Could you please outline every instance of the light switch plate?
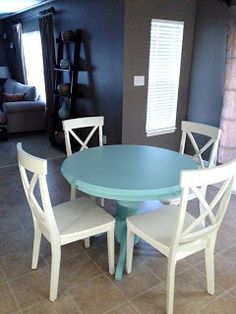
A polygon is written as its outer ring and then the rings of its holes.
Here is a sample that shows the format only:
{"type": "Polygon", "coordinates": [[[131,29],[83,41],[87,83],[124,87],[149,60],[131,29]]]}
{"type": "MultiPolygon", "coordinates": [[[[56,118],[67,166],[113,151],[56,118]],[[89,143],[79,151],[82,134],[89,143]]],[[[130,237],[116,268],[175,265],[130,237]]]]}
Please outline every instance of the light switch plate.
{"type": "Polygon", "coordinates": [[[145,76],[138,75],[140,76],[134,76],[134,86],[144,86],[145,84],[145,76]]]}

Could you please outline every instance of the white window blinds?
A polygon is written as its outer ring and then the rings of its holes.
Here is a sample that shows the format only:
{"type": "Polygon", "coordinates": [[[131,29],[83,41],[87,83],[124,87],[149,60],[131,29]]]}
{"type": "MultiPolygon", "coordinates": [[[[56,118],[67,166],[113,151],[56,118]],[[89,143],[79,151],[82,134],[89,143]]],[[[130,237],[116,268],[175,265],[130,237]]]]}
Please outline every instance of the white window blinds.
{"type": "Polygon", "coordinates": [[[152,19],[151,24],[150,44],[149,61],[148,89],[147,102],[146,131],[147,137],[161,134],[174,132],[176,123],[176,117],[178,93],[181,59],[184,23],[179,21],[172,21],[152,19]]]}

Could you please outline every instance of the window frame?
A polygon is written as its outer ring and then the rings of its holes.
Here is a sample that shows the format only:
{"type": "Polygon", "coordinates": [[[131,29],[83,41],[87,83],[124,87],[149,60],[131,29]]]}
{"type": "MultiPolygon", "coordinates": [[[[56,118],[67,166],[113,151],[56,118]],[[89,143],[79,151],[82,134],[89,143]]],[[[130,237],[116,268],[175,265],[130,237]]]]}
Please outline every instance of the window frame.
{"type": "MultiPolygon", "coordinates": [[[[176,129],[176,121],[178,101],[179,87],[183,45],[184,27],[184,21],[157,19],[151,19],[150,34],[149,59],[148,72],[147,104],[146,111],[146,117],[145,128],[146,136],[149,137],[164,134],[174,133],[176,129]],[[167,72],[171,70],[176,72],[174,76],[169,74],[169,79],[160,78],[155,76],[158,72],[158,66],[160,70],[161,61],[165,59],[161,56],[162,60],[158,60],[160,52],[166,51],[161,47],[166,44],[164,48],[169,46],[170,51],[172,50],[178,53],[176,56],[172,51],[171,67],[167,65],[167,72]],[[158,112],[163,113],[165,108],[163,103],[165,99],[162,95],[167,87],[158,87],[158,82],[160,86],[162,83],[168,85],[169,83],[168,95],[175,94],[170,98],[166,97],[166,100],[173,101],[173,105],[168,103],[169,105],[167,109],[171,112],[171,122],[169,123],[169,118],[167,110],[163,116],[167,115],[163,120],[157,118],[158,112]],[[178,35],[170,44],[163,42],[163,38],[160,34],[160,30],[163,25],[167,30],[169,24],[169,31],[171,28],[170,24],[175,28],[176,36],[178,35]],[[166,126],[154,127],[154,123],[161,123],[166,126]],[[158,95],[159,97],[159,102],[163,104],[158,109],[158,95]],[[177,48],[173,45],[176,45],[176,39],[177,37],[177,48]],[[155,89],[156,97],[153,91],[155,89]],[[154,113],[154,119],[152,116],[154,113]]],[[[170,58],[168,59],[167,53],[164,57],[170,62],[170,58]]],[[[166,36],[170,35],[168,32],[166,36]]]]}

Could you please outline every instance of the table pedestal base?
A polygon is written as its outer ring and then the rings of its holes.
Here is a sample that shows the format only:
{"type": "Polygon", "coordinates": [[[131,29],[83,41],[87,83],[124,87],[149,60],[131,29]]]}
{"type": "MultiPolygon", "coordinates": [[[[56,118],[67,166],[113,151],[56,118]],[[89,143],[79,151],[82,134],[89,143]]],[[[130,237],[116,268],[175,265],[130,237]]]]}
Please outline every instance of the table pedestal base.
{"type": "MultiPolygon", "coordinates": [[[[115,235],[116,239],[120,244],[120,250],[117,265],[116,264],[115,280],[119,281],[122,279],[123,275],[124,265],[126,257],[127,240],[126,235],[127,237],[127,232],[126,217],[128,217],[137,214],[141,202],[135,202],[117,201],[116,223],[115,224],[115,235]]],[[[135,244],[139,240],[137,236],[135,239],[135,244]]]]}

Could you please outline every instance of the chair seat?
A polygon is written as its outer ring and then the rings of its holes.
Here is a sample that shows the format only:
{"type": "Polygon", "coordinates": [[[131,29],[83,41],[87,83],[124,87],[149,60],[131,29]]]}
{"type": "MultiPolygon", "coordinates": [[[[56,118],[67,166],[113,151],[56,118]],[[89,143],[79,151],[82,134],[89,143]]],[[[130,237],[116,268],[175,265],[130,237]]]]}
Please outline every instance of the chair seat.
{"type": "Polygon", "coordinates": [[[69,243],[74,236],[75,240],[82,239],[86,236],[97,234],[98,229],[102,229],[107,227],[106,225],[110,223],[115,220],[111,215],[106,212],[102,208],[95,204],[95,202],[87,197],[80,197],[75,200],[66,202],[53,207],[53,210],[59,233],[61,237],[61,244],[66,244],[69,240],[69,243]]]}
{"type": "MultiPolygon", "coordinates": [[[[131,216],[127,218],[127,223],[132,225],[131,230],[134,230],[135,234],[136,234],[155,247],[155,243],[158,244],[158,249],[164,254],[168,256],[169,247],[171,246],[171,242],[173,235],[173,231],[176,227],[176,223],[178,216],[179,211],[179,207],[171,204],[163,207],[157,210],[145,213],[135,216],[131,216]]],[[[185,228],[194,222],[195,218],[190,214],[186,212],[184,227],[185,228]]],[[[201,228],[199,226],[198,230],[201,228]]]]}

